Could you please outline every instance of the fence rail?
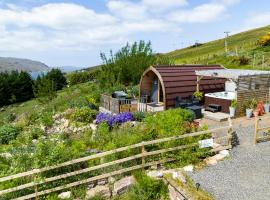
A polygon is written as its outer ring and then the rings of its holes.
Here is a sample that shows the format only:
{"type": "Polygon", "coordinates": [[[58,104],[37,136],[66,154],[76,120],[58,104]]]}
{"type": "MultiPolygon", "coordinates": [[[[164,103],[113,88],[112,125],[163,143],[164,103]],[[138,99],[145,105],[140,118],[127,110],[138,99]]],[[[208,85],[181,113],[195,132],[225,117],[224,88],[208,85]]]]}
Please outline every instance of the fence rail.
{"type": "Polygon", "coordinates": [[[260,127],[259,122],[263,119],[261,119],[257,117],[255,120],[254,136],[253,142],[255,146],[258,142],[267,141],[265,140],[270,140],[270,133],[264,136],[259,137],[261,136],[259,136],[259,132],[266,131],[270,131],[270,126],[260,127]]]}
{"type": "MultiPolygon", "coordinates": [[[[227,132],[228,144],[221,149],[226,149],[231,148],[232,126],[229,122],[229,126],[221,127],[209,130],[196,132],[188,134],[176,136],[154,140],[140,143],[124,147],[85,157],[69,161],[59,164],[51,166],[38,169],[34,169],[30,171],[25,172],[0,178],[0,183],[20,178],[28,177],[32,177],[36,176],[41,173],[56,169],[99,158],[101,159],[106,156],[125,151],[132,149],[139,148],[141,149],[141,153],[120,159],[90,167],[44,179],[40,182],[36,182],[33,180],[32,182],[23,184],[15,187],[5,189],[0,191],[0,196],[18,191],[29,188],[34,188],[35,192],[15,199],[20,200],[35,198],[38,199],[38,196],[45,195],[54,192],[77,186],[95,181],[113,176],[120,175],[134,170],[141,169],[154,165],[159,164],[170,162],[176,159],[165,159],[160,161],[146,162],[146,158],[152,156],[175,151],[189,148],[194,147],[200,145],[197,143],[195,143],[173,147],[165,148],[148,152],[145,148],[146,146],[172,141],[178,140],[190,137],[194,137],[211,133],[219,131],[226,130],[227,132]],[[38,191],[38,186],[44,184],[89,172],[96,170],[101,169],[118,164],[124,163],[128,161],[136,160],[137,159],[141,159],[141,164],[130,167],[125,168],[100,175],[73,182],[50,189],[46,189],[42,191],[38,191]]],[[[211,149],[212,152],[216,151],[216,149],[211,149]]]]}

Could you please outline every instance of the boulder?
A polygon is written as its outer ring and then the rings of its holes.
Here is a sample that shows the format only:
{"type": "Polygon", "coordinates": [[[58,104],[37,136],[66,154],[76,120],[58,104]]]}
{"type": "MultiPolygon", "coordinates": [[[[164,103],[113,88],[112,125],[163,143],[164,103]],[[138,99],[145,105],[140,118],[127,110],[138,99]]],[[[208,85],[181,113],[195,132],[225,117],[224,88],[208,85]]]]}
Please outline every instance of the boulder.
{"type": "Polygon", "coordinates": [[[217,161],[223,160],[226,156],[227,155],[219,154],[215,154],[217,155],[213,156],[213,160],[214,159],[217,161]]]}
{"type": "Polygon", "coordinates": [[[152,171],[147,172],[147,176],[148,176],[155,179],[159,179],[163,178],[163,171],[152,170],[152,171]]]}
{"type": "Polygon", "coordinates": [[[61,199],[70,199],[71,197],[71,192],[69,191],[65,192],[63,192],[58,195],[58,198],[61,199]]]}
{"type": "Polygon", "coordinates": [[[230,154],[228,150],[223,150],[219,152],[219,154],[224,155],[226,157],[228,157],[230,154]]]}
{"type": "Polygon", "coordinates": [[[105,185],[109,182],[108,181],[107,179],[102,179],[97,181],[97,185],[105,185]]]}
{"type": "Polygon", "coordinates": [[[84,198],[88,199],[92,198],[98,195],[100,195],[105,198],[107,199],[110,198],[111,194],[111,192],[108,186],[97,186],[87,191],[86,192],[86,197],[84,198]]]}
{"type": "Polygon", "coordinates": [[[7,152],[3,153],[2,154],[1,152],[0,157],[6,158],[7,159],[12,158],[12,154],[7,152]]]}
{"type": "Polygon", "coordinates": [[[208,166],[212,166],[217,164],[217,161],[215,157],[212,157],[205,159],[205,161],[208,166]]]}
{"type": "Polygon", "coordinates": [[[130,177],[126,177],[115,182],[113,190],[113,195],[118,195],[122,194],[128,189],[135,184],[135,178],[132,176],[128,176],[130,177]]]}
{"type": "Polygon", "coordinates": [[[183,166],[183,170],[187,172],[193,172],[194,166],[193,165],[189,165],[184,167],[183,166]]]}

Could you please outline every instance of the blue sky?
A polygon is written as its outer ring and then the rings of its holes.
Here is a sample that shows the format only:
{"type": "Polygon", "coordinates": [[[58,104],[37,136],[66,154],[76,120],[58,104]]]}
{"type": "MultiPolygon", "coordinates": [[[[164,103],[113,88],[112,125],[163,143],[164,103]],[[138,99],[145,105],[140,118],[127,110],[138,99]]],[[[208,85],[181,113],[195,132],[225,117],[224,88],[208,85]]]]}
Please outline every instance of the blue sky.
{"type": "Polygon", "coordinates": [[[110,49],[116,50],[122,46],[127,42],[131,42],[139,40],[151,40],[155,52],[166,52],[192,44],[197,40],[203,42],[220,38],[224,36],[224,31],[230,31],[234,33],[270,24],[270,0],[215,0],[0,0],[0,56],[28,58],[44,62],[50,66],[74,66],[83,67],[95,65],[101,63],[99,52],[109,52],[110,49]]]}

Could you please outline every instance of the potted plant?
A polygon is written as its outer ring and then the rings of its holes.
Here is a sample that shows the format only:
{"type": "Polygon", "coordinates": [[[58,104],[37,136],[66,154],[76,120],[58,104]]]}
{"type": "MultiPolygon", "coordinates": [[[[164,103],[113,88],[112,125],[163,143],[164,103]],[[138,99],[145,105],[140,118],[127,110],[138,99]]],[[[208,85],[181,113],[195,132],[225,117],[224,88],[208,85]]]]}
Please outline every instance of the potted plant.
{"type": "Polygon", "coordinates": [[[197,100],[201,101],[203,97],[203,93],[197,90],[198,91],[195,91],[193,95],[197,100]]]}
{"type": "MultiPolygon", "coordinates": [[[[244,106],[246,110],[246,114],[247,118],[251,118],[253,113],[253,111],[257,106],[257,99],[255,98],[251,98],[253,99],[250,99],[244,103],[244,106]]],[[[257,114],[256,111],[255,114],[257,114]]]]}
{"type": "Polygon", "coordinates": [[[231,104],[229,108],[230,112],[230,117],[235,117],[236,110],[237,104],[237,100],[235,99],[234,98],[231,102],[231,104]]]}

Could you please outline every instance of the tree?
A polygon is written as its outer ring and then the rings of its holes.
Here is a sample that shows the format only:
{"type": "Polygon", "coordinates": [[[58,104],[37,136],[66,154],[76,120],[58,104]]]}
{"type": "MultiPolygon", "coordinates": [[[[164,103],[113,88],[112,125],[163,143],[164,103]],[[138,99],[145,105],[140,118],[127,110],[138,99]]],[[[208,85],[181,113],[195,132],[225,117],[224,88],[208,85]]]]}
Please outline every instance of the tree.
{"type": "Polygon", "coordinates": [[[111,50],[109,58],[103,53],[101,53],[101,58],[104,64],[101,69],[101,71],[99,75],[99,79],[100,83],[104,86],[111,86],[117,84],[122,84],[126,85],[133,84],[138,84],[141,76],[144,70],[152,65],[157,64],[169,64],[169,59],[165,59],[165,56],[161,56],[153,53],[152,47],[150,42],[146,43],[143,41],[138,42],[134,42],[132,45],[128,44],[122,48],[114,54],[111,50]]]}
{"type": "Polygon", "coordinates": [[[55,89],[58,90],[60,90],[67,85],[67,81],[64,75],[60,69],[52,69],[51,71],[47,73],[46,77],[50,80],[53,81],[55,89]]]}
{"type": "Polygon", "coordinates": [[[50,80],[48,77],[44,76],[42,77],[38,76],[37,80],[36,80],[34,85],[33,88],[34,94],[37,99],[42,103],[45,103],[53,99],[57,96],[56,91],[56,89],[54,81],[50,80]]]}

